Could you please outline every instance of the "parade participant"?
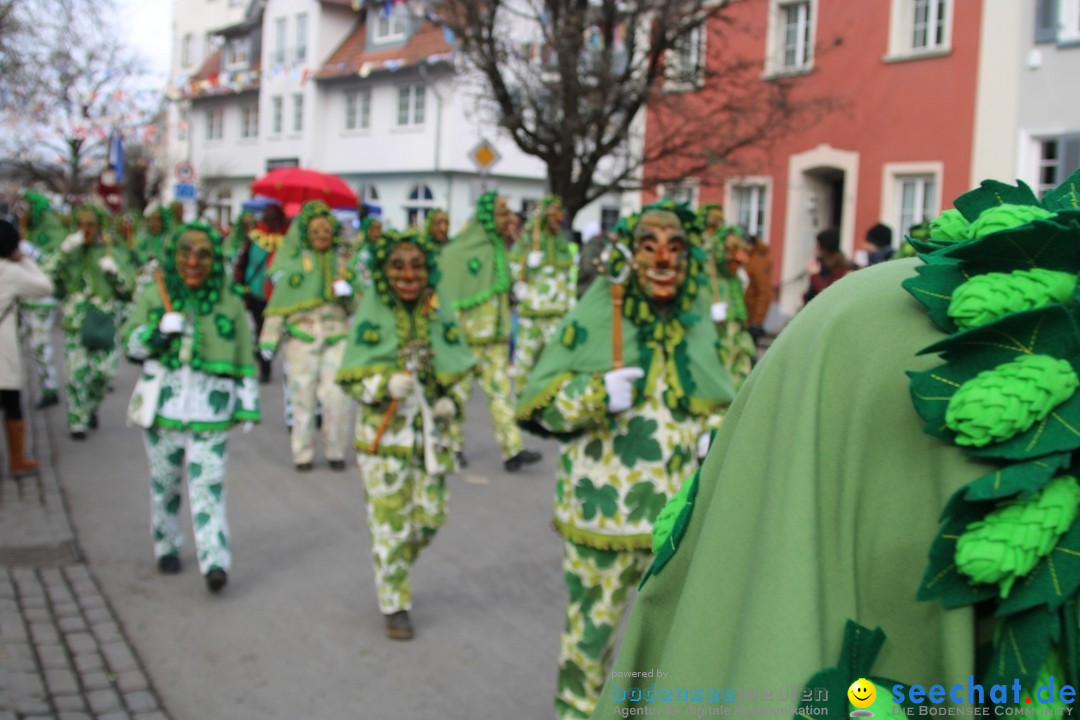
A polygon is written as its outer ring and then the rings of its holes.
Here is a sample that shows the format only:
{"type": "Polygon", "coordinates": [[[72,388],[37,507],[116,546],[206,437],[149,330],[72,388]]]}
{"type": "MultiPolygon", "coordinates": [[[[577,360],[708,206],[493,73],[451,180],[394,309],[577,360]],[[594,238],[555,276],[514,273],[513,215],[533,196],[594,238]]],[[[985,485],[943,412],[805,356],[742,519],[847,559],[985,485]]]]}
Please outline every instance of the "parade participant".
{"type": "Polygon", "coordinates": [[[514,389],[509,375],[510,279],[505,246],[505,234],[511,213],[504,198],[491,191],[480,196],[474,217],[450,243],[442,249],[439,261],[442,278],[439,287],[439,298],[456,312],[468,343],[478,361],[474,369],[485,394],[506,471],[513,472],[542,458],[539,452],[524,448],[520,432],[514,421],[514,389]]]}
{"type": "Polygon", "coordinates": [[[21,392],[23,385],[20,348],[17,335],[18,315],[16,311],[24,300],[45,299],[53,292],[53,284],[28,256],[24,256],[19,248],[19,232],[15,226],[5,220],[0,220],[0,409],[3,413],[10,475],[15,478],[38,471],[38,462],[27,455],[25,450],[26,428],[22,413],[21,392]]]}
{"type": "Polygon", "coordinates": [[[42,259],[42,269],[52,277],[58,297],[62,300],[62,326],[65,337],[65,361],[67,376],[67,402],[69,431],[73,439],[85,440],[87,430],[97,426],[97,410],[106,393],[116,367],[116,333],[124,306],[130,301],[135,287],[135,272],[130,263],[130,255],[121,243],[118,248],[108,228],[108,217],[104,210],[92,205],[83,205],[75,211],[75,220],[79,229],[62,241],[58,251],[42,259]]]}
{"type": "Polygon", "coordinates": [[[769,248],[757,235],[748,235],[746,239],[748,247],[748,256],[745,267],[749,280],[744,297],[746,305],[748,330],[756,343],[765,335],[764,325],[773,300],[772,277],[772,263],[769,248]]]}
{"type": "MultiPolygon", "coordinates": [[[[1000,683],[1018,690],[1018,711],[1053,674],[1063,684],[1076,660],[1078,567],[1075,563],[1080,488],[1068,468],[1077,447],[1079,327],[1074,296],[1080,259],[1079,172],[1039,199],[1028,188],[990,181],[958,198],[915,244],[921,258],[890,261],[849,275],[807,306],[781,333],[741,391],[684,503],[664,510],[675,522],[653,540],[663,550],[638,596],[615,670],[618,691],[605,690],[594,717],[617,715],[652,682],[630,676],[636,671],[662,667],[666,687],[727,686],[738,688],[805,688],[817,702],[794,713],[800,717],[848,716],[847,686],[860,676],[878,683],[876,717],[893,712],[892,696],[875,677],[892,678],[906,692],[962,677],[989,690],[1000,683]]],[[[632,704],[638,715],[660,708],[652,697],[632,704]]],[[[683,716],[706,709],[705,703],[680,703],[683,716]]]]}
{"type": "Polygon", "coordinates": [[[166,243],[171,236],[172,224],[172,215],[166,207],[153,207],[147,212],[144,222],[137,235],[134,247],[134,253],[136,261],[148,280],[154,267],[160,267],[164,255],[166,243]]]}
{"type": "MultiPolygon", "coordinates": [[[[39,384],[40,394],[37,408],[42,409],[59,403],[57,372],[53,355],[52,331],[56,321],[57,300],[53,297],[47,296],[20,300],[20,320],[24,341],[28,344],[39,384]]],[[[32,259],[38,261],[58,250],[67,233],[60,219],[51,211],[49,201],[45,196],[33,191],[25,191],[18,212],[21,235],[31,246],[32,259]]]]}
{"type": "Polygon", "coordinates": [[[231,565],[230,541],[226,515],[224,478],[227,455],[227,432],[233,425],[260,421],[259,395],[253,356],[253,343],[241,296],[231,285],[225,269],[220,235],[207,224],[189,223],[178,229],[166,247],[160,281],[143,286],[122,333],[128,358],[144,363],[142,377],[150,376],[157,391],[138,386],[128,415],[140,412],[150,469],[152,531],[158,568],[163,573],[179,573],[183,537],[179,512],[181,504],[180,485],[185,468],[199,567],[209,590],[216,593],[226,585],[231,565]]]}
{"type": "Polygon", "coordinates": [[[223,252],[227,265],[233,264],[238,253],[244,248],[251,233],[256,227],[256,219],[252,211],[243,211],[225,239],[223,252]]]}
{"type": "Polygon", "coordinates": [[[347,265],[346,251],[342,246],[341,225],[324,202],[314,201],[305,204],[275,255],[270,271],[274,289],[264,313],[265,319],[259,341],[262,359],[268,362],[283,343],[287,372],[288,394],[292,410],[291,446],[293,462],[299,471],[310,471],[313,467],[317,407],[321,408],[324,453],[332,469],[343,471],[349,432],[345,396],[334,380],[345,349],[346,330],[353,306],[356,275],[347,265]]]}
{"type": "MultiPolygon", "coordinates": [[[[272,261],[273,255],[288,229],[288,222],[280,205],[270,203],[263,211],[263,218],[249,234],[247,241],[237,258],[234,270],[234,280],[244,288],[245,303],[254,320],[256,338],[261,334],[264,320],[263,314],[269,298],[269,281],[267,270],[272,261]]],[[[271,363],[259,355],[260,382],[265,383],[269,382],[271,373],[271,363]]]]}
{"type": "Polygon", "coordinates": [[[560,649],[556,707],[559,718],[588,718],[604,681],[619,624],[631,592],[651,561],[651,530],[659,512],[707,450],[709,437],[735,392],[720,359],[715,328],[708,320],[710,298],[702,277],[704,254],[692,244],[687,229],[695,232],[693,212],[671,202],[649,206],[620,225],[620,236],[628,250],[614,250],[608,266],[617,276],[600,275],[567,317],[530,376],[517,415],[526,428],[561,440],[553,524],[564,540],[563,568],[569,597],[560,649]]]}
{"type": "Polygon", "coordinates": [[[425,238],[429,240],[439,249],[449,241],[449,218],[447,212],[441,208],[434,208],[426,215],[423,233],[425,238]]]}
{"type": "Polygon", "coordinates": [[[747,258],[740,231],[733,226],[725,226],[723,209],[720,205],[709,203],[700,207],[697,212],[698,222],[703,229],[698,238],[709,259],[706,265],[706,276],[713,299],[710,314],[720,336],[722,357],[737,390],[749,374],[756,358],[756,347],[753,337],[748,330],[748,319],[741,274],[745,275],[742,266],[747,258]]]}
{"type": "Polygon", "coordinates": [[[815,257],[811,264],[811,270],[809,286],[803,296],[804,303],[808,303],[831,285],[856,268],[849,261],[840,248],[840,237],[838,229],[830,228],[818,233],[815,240],[815,257]]]}
{"type": "Polygon", "coordinates": [[[577,246],[569,241],[563,229],[565,215],[561,198],[549,194],[539,202],[535,214],[529,220],[510,253],[509,261],[512,276],[515,280],[514,289],[519,325],[514,358],[514,374],[516,379],[522,379],[528,375],[545,345],[550,342],[560,322],[576,301],[577,246]]]}
{"type": "Polygon", "coordinates": [[[379,606],[385,617],[387,637],[406,640],[412,637],[410,569],[421,549],[429,544],[446,518],[447,488],[444,475],[456,471],[454,457],[461,435],[460,425],[474,359],[450,308],[437,302],[434,289],[437,281],[436,248],[416,230],[384,233],[373,245],[370,263],[374,284],[362,301],[348,333],[348,347],[337,379],[359,404],[356,431],[357,459],[366,490],[367,512],[379,606]]]}

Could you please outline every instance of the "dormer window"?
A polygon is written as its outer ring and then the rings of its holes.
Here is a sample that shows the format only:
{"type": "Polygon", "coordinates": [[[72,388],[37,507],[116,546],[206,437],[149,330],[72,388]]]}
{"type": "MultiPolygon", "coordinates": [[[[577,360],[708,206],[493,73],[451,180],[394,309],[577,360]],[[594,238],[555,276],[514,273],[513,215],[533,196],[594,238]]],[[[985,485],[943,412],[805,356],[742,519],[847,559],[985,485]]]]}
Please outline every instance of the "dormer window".
{"type": "Polygon", "coordinates": [[[388,13],[384,6],[372,8],[371,13],[371,18],[373,22],[373,38],[375,42],[380,43],[391,42],[405,39],[407,32],[407,9],[402,5],[392,5],[388,13]]]}
{"type": "Polygon", "coordinates": [[[249,56],[250,40],[246,37],[235,38],[229,39],[226,46],[226,51],[225,64],[227,68],[246,68],[249,64],[249,56]]]}

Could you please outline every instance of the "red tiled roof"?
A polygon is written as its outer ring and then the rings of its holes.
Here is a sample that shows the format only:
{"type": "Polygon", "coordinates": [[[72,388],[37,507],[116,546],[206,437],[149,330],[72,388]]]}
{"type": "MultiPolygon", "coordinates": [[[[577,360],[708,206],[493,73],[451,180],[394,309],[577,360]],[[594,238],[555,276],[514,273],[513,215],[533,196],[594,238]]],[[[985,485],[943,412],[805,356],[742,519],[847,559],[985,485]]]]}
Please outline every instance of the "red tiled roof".
{"type": "Polygon", "coordinates": [[[391,49],[367,51],[366,42],[366,21],[360,21],[353,30],[331,55],[315,75],[316,79],[327,79],[343,77],[356,74],[367,62],[376,66],[372,70],[382,69],[382,63],[389,61],[400,61],[400,68],[415,65],[432,56],[446,54],[452,50],[452,46],[447,43],[441,29],[429,20],[425,20],[419,29],[409,40],[405,46],[391,49]]]}
{"type": "Polygon", "coordinates": [[[222,49],[218,49],[205,60],[203,64],[195,74],[190,79],[191,82],[196,82],[208,79],[213,75],[217,75],[220,71],[223,52],[222,49]]]}

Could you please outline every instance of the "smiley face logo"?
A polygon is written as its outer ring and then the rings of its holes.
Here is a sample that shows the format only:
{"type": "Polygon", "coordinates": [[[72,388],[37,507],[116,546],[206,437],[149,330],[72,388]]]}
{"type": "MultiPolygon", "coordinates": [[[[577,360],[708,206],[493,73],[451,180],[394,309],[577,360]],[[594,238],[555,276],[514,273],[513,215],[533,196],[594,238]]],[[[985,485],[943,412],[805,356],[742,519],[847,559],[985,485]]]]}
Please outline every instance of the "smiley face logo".
{"type": "Polygon", "coordinates": [[[847,694],[848,698],[852,705],[858,708],[866,708],[873,704],[876,697],[876,689],[873,683],[864,678],[860,678],[849,686],[847,694]]]}

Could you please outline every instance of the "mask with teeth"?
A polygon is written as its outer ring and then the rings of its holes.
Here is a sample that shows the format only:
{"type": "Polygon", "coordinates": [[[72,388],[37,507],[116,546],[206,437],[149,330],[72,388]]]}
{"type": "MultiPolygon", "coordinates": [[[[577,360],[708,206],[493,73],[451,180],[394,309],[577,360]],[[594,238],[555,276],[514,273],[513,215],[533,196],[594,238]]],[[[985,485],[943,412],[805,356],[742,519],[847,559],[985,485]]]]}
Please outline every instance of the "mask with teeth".
{"type": "Polygon", "coordinates": [[[641,216],[633,232],[633,260],[636,283],[646,297],[656,304],[665,305],[674,300],[687,277],[689,260],[688,253],[689,244],[681,223],[674,213],[667,211],[650,211],[641,216]]]}

